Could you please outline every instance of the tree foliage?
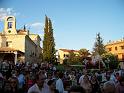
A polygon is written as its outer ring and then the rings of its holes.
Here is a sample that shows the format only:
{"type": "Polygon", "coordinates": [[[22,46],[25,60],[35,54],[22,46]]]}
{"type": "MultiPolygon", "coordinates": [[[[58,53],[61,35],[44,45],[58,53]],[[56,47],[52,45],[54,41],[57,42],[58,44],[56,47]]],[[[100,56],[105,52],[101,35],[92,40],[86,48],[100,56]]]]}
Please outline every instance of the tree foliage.
{"type": "Polygon", "coordinates": [[[56,50],[55,49],[55,44],[54,40],[53,33],[52,23],[50,19],[46,16],[45,21],[44,33],[43,46],[43,61],[48,62],[55,62],[56,59],[55,54],[56,50]]]}
{"type": "Polygon", "coordinates": [[[90,51],[84,48],[83,48],[79,50],[79,54],[80,56],[86,58],[90,53],[88,52],[90,51]]]}
{"type": "Polygon", "coordinates": [[[116,69],[118,66],[119,62],[116,55],[115,55],[111,53],[104,53],[102,56],[102,58],[106,65],[109,69],[116,69]]]}
{"type": "Polygon", "coordinates": [[[84,58],[88,58],[86,57],[90,54],[88,50],[84,48],[80,49],[80,50],[75,52],[74,50],[73,52],[73,50],[69,52],[69,54],[68,59],[65,59],[63,63],[66,65],[82,65],[84,58]]]}
{"type": "Polygon", "coordinates": [[[105,46],[104,47],[102,36],[101,38],[100,33],[98,33],[96,37],[96,42],[94,43],[93,54],[94,55],[100,55],[100,56],[104,53],[106,53],[105,46]]]}

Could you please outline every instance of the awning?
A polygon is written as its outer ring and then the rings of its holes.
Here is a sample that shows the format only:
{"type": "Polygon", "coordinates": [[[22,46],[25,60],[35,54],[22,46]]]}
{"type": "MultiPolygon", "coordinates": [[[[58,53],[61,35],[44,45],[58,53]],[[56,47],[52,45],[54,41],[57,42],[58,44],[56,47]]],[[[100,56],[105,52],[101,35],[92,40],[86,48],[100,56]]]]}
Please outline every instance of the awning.
{"type": "Polygon", "coordinates": [[[7,47],[1,47],[0,49],[0,53],[12,53],[17,52],[23,54],[25,53],[21,51],[13,48],[7,47]]]}

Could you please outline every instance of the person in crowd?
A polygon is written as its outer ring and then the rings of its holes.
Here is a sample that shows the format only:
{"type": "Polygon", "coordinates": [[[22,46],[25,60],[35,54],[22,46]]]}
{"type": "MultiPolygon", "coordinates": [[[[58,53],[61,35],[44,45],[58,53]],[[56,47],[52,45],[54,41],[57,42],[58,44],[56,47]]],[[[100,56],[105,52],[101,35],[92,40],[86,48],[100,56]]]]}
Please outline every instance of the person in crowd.
{"type": "Polygon", "coordinates": [[[50,80],[51,80],[53,75],[52,76],[52,72],[48,72],[47,74],[47,78],[46,83],[50,80]]]}
{"type": "Polygon", "coordinates": [[[62,79],[63,79],[64,74],[61,72],[59,74],[59,78],[56,82],[56,89],[60,92],[58,93],[63,93],[64,91],[64,87],[62,79]]]}
{"type": "Polygon", "coordinates": [[[37,92],[38,93],[48,93],[48,89],[44,86],[44,84],[46,77],[43,71],[40,71],[40,72],[36,74],[36,82],[33,86],[28,89],[28,93],[36,92],[35,93],[37,92]]]}
{"type": "Polygon", "coordinates": [[[72,86],[68,92],[69,93],[85,93],[85,90],[80,86],[72,86]]]}
{"type": "Polygon", "coordinates": [[[113,82],[109,81],[108,81],[104,83],[103,86],[102,93],[116,93],[115,90],[115,86],[113,82]]]}
{"type": "Polygon", "coordinates": [[[91,81],[92,88],[92,92],[90,93],[99,93],[99,89],[100,90],[98,81],[95,75],[92,75],[91,78],[90,82],[91,81]]]}
{"type": "Polygon", "coordinates": [[[79,83],[81,87],[81,83],[83,82],[84,75],[87,75],[87,70],[85,69],[84,68],[82,76],[79,78],[79,83]]]}
{"type": "Polygon", "coordinates": [[[49,80],[47,84],[48,84],[49,88],[49,93],[59,93],[59,92],[56,88],[55,80],[49,80]]]}
{"type": "Polygon", "coordinates": [[[22,92],[18,90],[18,79],[15,77],[11,77],[10,79],[9,77],[11,88],[11,93],[20,93],[22,92]]]}
{"type": "Polygon", "coordinates": [[[2,93],[3,89],[4,81],[2,73],[0,73],[0,93],[2,93]]]}
{"type": "Polygon", "coordinates": [[[116,93],[124,93],[124,77],[122,75],[119,81],[116,85],[116,93]]]}
{"type": "Polygon", "coordinates": [[[9,80],[5,80],[3,89],[4,90],[0,91],[0,93],[12,93],[11,88],[11,82],[9,80]]]}
{"type": "Polygon", "coordinates": [[[103,75],[101,75],[103,74],[99,71],[98,70],[97,75],[98,82],[102,82],[103,80],[101,79],[105,76],[103,75]]]}
{"type": "Polygon", "coordinates": [[[119,81],[121,77],[120,76],[118,72],[115,74],[115,76],[117,80],[117,83],[119,81]]]}
{"type": "Polygon", "coordinates": [[[88,75],[84,75],[83,80],[81,83],[81,87],[83,87],[83,89],[84,89],[86,93],[91,93],[92,91],[92,86],[90,81],[88,75]]]}
{"type": "Polygon", "coordinates": [[[25,81],[25,77],[23,73],[23,71],[19,71],[18,74],[17,79],[18,77],[18,86],[20,91],[24,91],[25,81]]]}

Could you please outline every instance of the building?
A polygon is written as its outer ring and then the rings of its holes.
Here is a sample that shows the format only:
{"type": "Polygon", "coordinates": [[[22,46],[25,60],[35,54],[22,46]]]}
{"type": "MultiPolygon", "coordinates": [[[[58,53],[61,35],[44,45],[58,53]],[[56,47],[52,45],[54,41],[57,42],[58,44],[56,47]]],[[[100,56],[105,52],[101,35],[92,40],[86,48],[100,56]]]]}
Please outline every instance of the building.
{"type": "Polygon", "coordinates": [[[78,55],[78,53],[79,55],[78,50],[74,50],[64,49],[59,49],[58,52],[58,57],[60,64],[62,64],[64,60],[64,59],[68,59],[70,51],[71,52],[72,52],[78,55]]]}
{"type": "Polygon", "coordinates": [[[14,16],[8,16],[5,18],[4,25],[4,29],[0,35],[0,61],[6,60],[16,62],[14,63],[19,62],[36,62],[40,61],[39,57],[42,50],[40,46],[40,43],[41,39],[39,35],[37,34],[30,34],[29,31],[26,30],[24,26],[24,29],[17,30],[16,27],[16,20],[14,16]]]}
{"type": "Polygon", "coordinates": [[[120,39],[122,40],[115,41],[111,41],[107,43],[105,47],[107,51],[113,54],[117,55],[118,59],[119,59],[121,68],[124,68],[124,39],[120,39]]]}

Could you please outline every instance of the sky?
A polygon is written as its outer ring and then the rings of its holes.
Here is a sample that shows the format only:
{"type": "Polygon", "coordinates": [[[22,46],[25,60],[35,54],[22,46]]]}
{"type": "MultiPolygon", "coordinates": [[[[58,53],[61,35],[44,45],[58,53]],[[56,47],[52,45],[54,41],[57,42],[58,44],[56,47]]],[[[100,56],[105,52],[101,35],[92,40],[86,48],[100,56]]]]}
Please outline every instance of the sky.
{"type": "MultiPolygon", "coordinates": [[[[91,51],[93,50],[95,39],[96,41],[96,34],[100,32],[100,34],[103,40],[103,41],[105,45],[109,40],[113,41],[121,39],[124,37],[124,0],[0,0],[0,30],[2,33],[3,27],[4,20],[3,22],[3,20],[5,16],[10,15],[14,15],[16,18],[17,24],[16,28],[18,29],[22,29],[25,24],[26,28],[31,31],[29,32],[32,33],[39,34],[43,40],[45,16],[46,15],[51,19],[53,26],[54,35],[56,46],[57,49],[64,48],[69,49],[73,49],[78,50],[82,48],[85,48],[91,51]]],[[[42,43],[41,46],[42,48],[42,43]]]]}

